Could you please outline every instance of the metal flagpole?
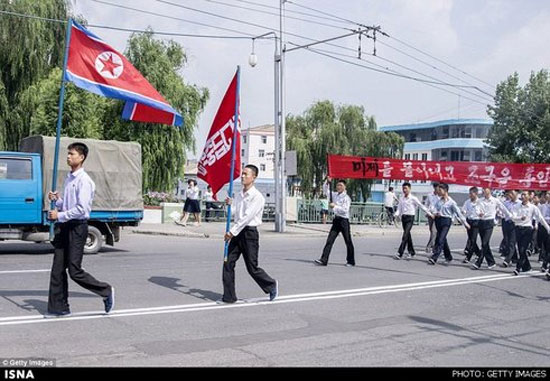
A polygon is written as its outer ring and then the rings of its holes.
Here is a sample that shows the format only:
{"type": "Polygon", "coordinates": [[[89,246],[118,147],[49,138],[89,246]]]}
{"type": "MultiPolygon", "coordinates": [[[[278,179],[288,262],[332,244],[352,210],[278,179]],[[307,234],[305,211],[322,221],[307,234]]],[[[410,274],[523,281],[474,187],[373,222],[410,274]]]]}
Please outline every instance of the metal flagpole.
{"type": "MultiPolygon", "coordinates": [[[[236,141],[238,133],[239,111],[239,105],[240,101],[239,97],[240,91],[240,66],[237,66],[237,74],[235,102],[234,125],[233,135],[232,142],[231,165],[230,173],[229,192],[229,197],[233,199],[233,177],[235,164],[236,146],[236,141]]],[[[231,210],[231,204],[229,204],[228,209],[226,225],[226,233],[230,232],[231,210]]],[[[225,241],[224,252],[224,262],[227,262],[228,256],[228,251],[229,241],[225,241]]]]}
{"type": "MultiPolygon", "coordinates": [[[[67,24],[66,37],[66,42],[62,74],[61,88],[58,107],[58,115],[56,131],[56,138],[54,158],[52,178],[51,191],[55,193],[57,186],[58,163],[60,140],[65,93],[65,75],[67,67],[68,58],[72,27],[73,25],[73,21],[70,17],[67,24]]],[[[50,224],[50,229],[49,236],[51,242],[54,237],[54,224],[53,220],[50,224]]],[[[50,201],[50,210],[54,210],[56,206],[56,201],[50,201]]]]}

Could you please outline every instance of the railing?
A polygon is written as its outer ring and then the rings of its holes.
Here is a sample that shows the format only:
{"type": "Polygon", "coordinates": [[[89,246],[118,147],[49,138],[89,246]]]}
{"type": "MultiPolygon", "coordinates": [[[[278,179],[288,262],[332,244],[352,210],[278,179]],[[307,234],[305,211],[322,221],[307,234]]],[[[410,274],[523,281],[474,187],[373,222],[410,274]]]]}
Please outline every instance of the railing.
{"type": "MultiPolygon", "coordinates": [[[[210,209],[206,207],[206,202],[201,200],[201,217],[203,221],[207,221],[211,222],[214,221],[218,222],[222,221],[226,221],[227,217],[227,205],[222,201],[213,202],[209,202],[210,209]]],[[[271,221],[275,221],[275,204],[270,203],[266,203],[264,207],[264,213],[263,211],[262,221],[267,222],[271,221]]],[[[183,210],[183,205],[185,204],[181,203],[181,210],[179,210],[180,214],[183,210]]]]}
{"type": "MultiPolygon", "coordinates": [[[[378,224],[380,213],[386,213],[382,203],[366,202],[367,203],[352,202],[350,209],[350,223],[355,224],[378,224]]],[[[298,209],[298,223],[322,223],[322,200],[298,200],[297,211],[298,209]]],[[[417,211],[415,220],[415,224],[424,224],[428,221],[423,212],[417,211]]],[[[327,222],[331,222],[334,217],[334,214],[330,208],[327,217],[327,222]]]]}

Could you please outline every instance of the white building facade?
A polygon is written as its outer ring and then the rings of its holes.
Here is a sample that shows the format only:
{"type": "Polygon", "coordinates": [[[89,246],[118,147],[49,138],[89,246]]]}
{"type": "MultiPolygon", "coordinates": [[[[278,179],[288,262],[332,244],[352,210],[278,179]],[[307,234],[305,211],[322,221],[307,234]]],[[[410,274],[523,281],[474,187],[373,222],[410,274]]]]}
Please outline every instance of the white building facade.
{"type": "Polygon", "coordinates": [[[275,140],[274,125],[260,125],[262,126],[252,127],[242,131],[241,148],[241,161],[242,165],[252,164],[257,166],[259,169],[258,179],[274,179],[274,160],[275,140]]]}

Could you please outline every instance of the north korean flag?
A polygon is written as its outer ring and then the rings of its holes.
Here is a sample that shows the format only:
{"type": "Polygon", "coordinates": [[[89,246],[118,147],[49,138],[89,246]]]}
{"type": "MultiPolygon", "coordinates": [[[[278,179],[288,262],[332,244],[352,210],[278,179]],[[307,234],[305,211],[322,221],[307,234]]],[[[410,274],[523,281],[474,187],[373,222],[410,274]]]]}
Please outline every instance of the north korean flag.
{"type": "Polygon", "coordinates": [[[70,38],[67,62],[67,68],[64,75],[65,80],[73,83],[78,87],[96,94],[126,101],[122,116],[124,119],[142,122],[159,123],[179,126],[183,124],[183,120],[180,114],[174,109],[170,105],[124,56],[107,44],[97,36],[77,23],[73,21],[70,38]]]}

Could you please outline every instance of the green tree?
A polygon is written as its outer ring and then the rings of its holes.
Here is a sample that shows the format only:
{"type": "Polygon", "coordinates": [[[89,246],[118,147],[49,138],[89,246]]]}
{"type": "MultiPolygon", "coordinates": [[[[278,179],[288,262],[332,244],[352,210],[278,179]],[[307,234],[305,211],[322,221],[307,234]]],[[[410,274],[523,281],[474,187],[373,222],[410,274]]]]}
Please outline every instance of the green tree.
{"type": "Polygon", "coordinates": [[[495,106],[488,106],[488,114],[495,122],[489,132],[487,141],[490,146],[490,156],[492,161],[522,163],[547,163],[550,152],[550,76],[548,70],[542,70],[537,73],[533,72],[530,77],[529,82],[522,88],[519,83],[519,76],[516,72],[497,86],[495,97],[495,106]]]}
{"type": "Polygon", "coordinates": [[[6,144],[7,140],[7,127],[6,127],[8,116],[8,103],[5,92],[5,88],[0,78],[0,150],[4,150],[8,148],[6,144]]]}
{"type": "MultiPolygon", "coordinates": [[[[48,75],[52,68],[61,66],[62,61],[65,30],[65,25],[46,21],[24,19],[8,15],[0,15],[0,79],[5,88],[5,96],[8,102],[9,116],[5,122],[7,142],[7,149],[17,149],[20,139],[26,136],[22,130],[28,119],[15,114],[10,111],[18,106],[20,94],[30,86],[48,75]]],[[[66,19],[68,10],[65,0],[16,0],[0,0],[0,9],[54,19],[66,19]]]]}
{"type": "Polygon", "coordinates": [[[179,73],[185,64],[187,59],[184,50],[180,45],[173,41],[165,42],[154,39],[153,32],[148,32],[131,35],[125,55],[132,63],[165,98],[173,107],[182,112],[184,124],[181,128],[157,124],[129,122],[120,119],[123,105],[119,102],[110,102],[106,112],[103,133],[103,138],[126,141],[130,140],[139,142],[142,146],[143,164],[143,181],[144,191],[154,190],[167,191],[174,189],[177,178],[182,176],[188,148],[195,151],[195,143],[194,132],[197,126],[199,115],[203,110],[209,97],[208,89],[186,84],[179,73]]]}
{"type": "MultiPolygon", "coordinates": [[[[327,171],[327,157],[328,153],[363,156],[394,157],[401,157],[404,141],[400,136],[394,133],[386,133],[378,132],[374,118],[366,115],[363,107],[351,105],[335,106],[331,101],[320,101],[311,106],[302,116],[287,116],[287,142],[288,150],[297,150],[298,166],[298,171],[301,181],[301,186],[305,195],[311,197],[319,193],[327,171]]],[[[363,201],[368,198],[372,184],[372,180],[350,180],[347,187],[352,197],[363,201]]]]}
{"type": "MultiPolygon", "coordinates": [[[[58,68],[51,71],[49,76],[30,87],[21,94],[19,104],[15,111],[18,116],[29,115],[29,122],[22,127],[21,132],[23,136],[40,135],[55,136],[58,113],[58,103],[62,70],[58,68]]],[[[103,134],[104,116],[108,103],[107,99],[77,88],[71,83],[67,83],[65,97],[61,132],[62,136],[101,139],[103,134]]]]}

